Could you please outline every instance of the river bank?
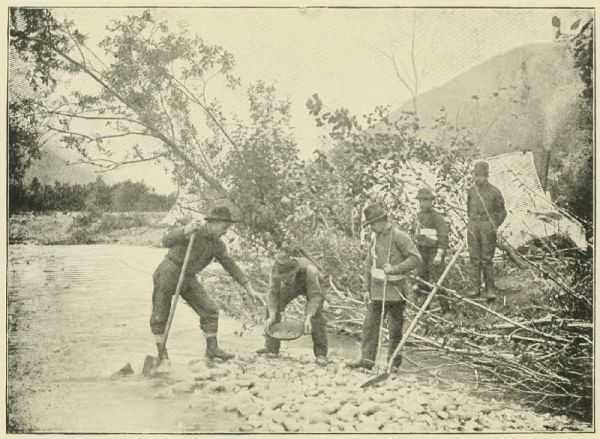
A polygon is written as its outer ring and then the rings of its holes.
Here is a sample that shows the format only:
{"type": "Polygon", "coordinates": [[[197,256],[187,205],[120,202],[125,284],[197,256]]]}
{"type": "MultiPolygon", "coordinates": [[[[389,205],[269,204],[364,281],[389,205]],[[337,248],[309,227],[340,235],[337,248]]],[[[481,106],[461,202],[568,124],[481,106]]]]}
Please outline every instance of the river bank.
{"type": "MultiPolygon", "coordinates": [[[[292,432],[342,432],[375,431],[383,432],[538,431],[590,431],[590,426],[566,418],[541,414],[495,396],[484,399],[480,397],[481,388],[460,380],[455,372],[446,372],[424,357],[410,356],[434,368],[428,373],[403,365],[403,373],[386,382],[385,386],[365,392],[357,386],[374,375],[348,370],[342,366],[346,360],[358,356],[359,344],[356,339],[330,335],[331,363],[324,369],[313,364],[310,336],[285,344],[280,358],[259,358],[252,352],[262,345],[262,326],[251,321],[223,316],[220,323],[220,344],[238,355],[229,363],[204,362],[204,342],[196,318],[187,305],[178,307],[169,342],[171,373],[165,378],[148,379],[139,376],[145,355],[154,354],[155,349],[148,325],[153,270],[164,255],[164,249],[121,245],[40,246],[36,245],[11,245],[9,249],[8,282],[8,364],[9,430],[28,432],[292,432]],[[110,377],[128,362],[135,373],[122,377],[110,377]]],[[[216,296],[241,296],[238,286],[220,276],[207,276],[202,279],[216,296]]],[[[210,271],[220,270],[216,264],[210,271]]]]}

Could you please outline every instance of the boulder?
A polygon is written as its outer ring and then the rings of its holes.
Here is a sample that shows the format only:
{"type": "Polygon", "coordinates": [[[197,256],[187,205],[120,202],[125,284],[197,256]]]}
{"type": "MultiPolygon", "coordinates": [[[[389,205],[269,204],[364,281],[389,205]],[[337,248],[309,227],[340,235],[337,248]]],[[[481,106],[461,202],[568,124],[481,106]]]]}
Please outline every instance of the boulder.
{"type": "Polygon", "coordinates": [[[111,375],[111,379],[118,379],[129,376],[134,374],[134,372],[130,363],[126,363],[122,368],[115,372],[111,375]]]}

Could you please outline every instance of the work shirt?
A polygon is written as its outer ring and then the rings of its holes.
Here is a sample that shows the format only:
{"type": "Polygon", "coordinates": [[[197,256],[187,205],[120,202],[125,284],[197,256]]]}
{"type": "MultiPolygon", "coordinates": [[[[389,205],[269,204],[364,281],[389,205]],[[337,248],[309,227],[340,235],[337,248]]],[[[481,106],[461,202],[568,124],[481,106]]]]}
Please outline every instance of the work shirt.
{"type": "MultiPolygon", "coordinates": [[[[224,242],[219,238],[215,238],[208,233],[207,225],[203,225],[196,233],[195,238],[186,270],[186,275],[194,275],[202,270],[215,259],[220,263],[223,267],[240,285],[245,286],[249,281],[246,275],[228,254],[224,242]]],[[[180,267],[182,266],[188,247],[190,236],[186,236],[184,232],[184,228],[176,228],[165,235],[162,240],[163,247],[170,247],[166,258],[180,267]]]]}
{"type": "Polygon", "coordinates": [[[504,203],[504,199],[499,189],[493,185],[486,181],[483,185],[479,186],[473,185],[469,188],[467,195],[467,215],[470,221],[492,221],[493,228],[498,228],[504,221],[507,215],[504,203]]]}
{"type": "Polygon", "coordinates": [[[389,264],[393,267],[391,272],[386,275],[389,283],[399,281],[407,285],[406,280],[399,280],[400,275],[404,275],[415,269],[420,268],[422,260],[419,252],[409,235],[390,224],[387,230],[380,234],[373,237],[369,244],[365,263],[364,290],[373,293],[372,289],[381,289],[384,282],[380,279],[372,279],[372,269],[374,268],[382,270],[385,264],[388,263],[388,253],[389,255],[389,264]],[[373,258],[375,255],[375,265],[373,258]]]}
{"type": "Polygon", "coordinates": [[[432,209],[425,211],[421,209],[413,221],[410,234],[418,248],[426,247],[429,248],[441,249],[445,253],[448,247],[448,235],[449,229],[448,225],[441,214],[432,209]]]}
{"type": "Polygon", "coordinates": [[[312,317],[321,309],[325,298],[321,290],[318,278],[318,270],[306,258],[296,258],[299,263],[299,268],[290,283],[283,282],[281,278],[272,277],[275,270],[273,267],[267,301],[269,309],[279,311],[280,305],[285,305],[295,298],[301,295],[305,296],[307,300],[306,310],[307,316],[312,317]]]}

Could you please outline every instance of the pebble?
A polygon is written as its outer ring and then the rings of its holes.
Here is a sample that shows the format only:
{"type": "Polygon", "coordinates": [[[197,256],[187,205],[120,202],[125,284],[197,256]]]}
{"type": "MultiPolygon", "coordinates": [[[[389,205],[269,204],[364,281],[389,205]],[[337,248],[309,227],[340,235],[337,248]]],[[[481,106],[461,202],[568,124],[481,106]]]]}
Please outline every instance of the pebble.
{"type": "Polygon", "coordinates": [[[293,419],[287,419],[282,422],[283,426],[287,432],[297,432],[301,429],[300,428],[299,424],[293,419]]]}
{"type": "MultiPolygon", "coordinates": [[[[302,425],[302,427],[301,431],[304,433],[325,433],[330,431],[330,426],[324,423],[317,423],[319,424],[314,424],[302,425]]],[[[337,430],[340,431],[344,431],[342,430],[337,430]]]]}

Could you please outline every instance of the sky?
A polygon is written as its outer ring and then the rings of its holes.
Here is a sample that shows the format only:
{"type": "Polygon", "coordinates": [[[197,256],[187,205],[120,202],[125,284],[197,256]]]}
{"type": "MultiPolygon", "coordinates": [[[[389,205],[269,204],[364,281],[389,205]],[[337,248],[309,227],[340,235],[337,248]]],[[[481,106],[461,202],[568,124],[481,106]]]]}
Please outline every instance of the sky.
{"type": "MultiPolygon", "coordinates": [[[[230,112],[243,114],[247,107],[246,88],[256,80],[275,81],[278,93],[290,99],[294,134],[303,158],[310,158],[315,148],[321,146],[321,138],[326,132],[316,127],[305,106],[307,99],[316,92],[329,108],[345,107],[358,116],[368,113],[380,105],[390,105],[394,110],[410,99],[410,94],[400,82],[389,59],[381,53],[392,54],[410,70],[403,78],[411,78],[409,50],[414,28],[415,42],[415,62],[420,82],[419,93],[441,85],[457,75],[495,56],[522,45],[552,41],[554,34],[550,19],[556,14],[567,25],[586,14],[580,10],[526,9],[439,9],[391,8],[367,9],[309,8],[272,9],[161,8],[153,10],[154,14],[167,22],[172,29],[183,28],[202,37],[206,43],[220,45],[233,54],[236,61],[235,72],[243,82],[237,91],[225,93],[218,89],[212,90],[230,112]]],[[[88,44],[92,47],[105,35],[105,27],[111,20],[121,18],[130,13],[140,13],[141,9],[92,8],[56,9],[57,16],[71,19],[89,38],[88,44]]],[[[174,187],[162,168],[146,165],[131,165],[118,173],[129,178],[143,180],[162,193],[173,191],[174,187]]],[[[66,82],[64,88],[78,84],[66,82]]]]}

